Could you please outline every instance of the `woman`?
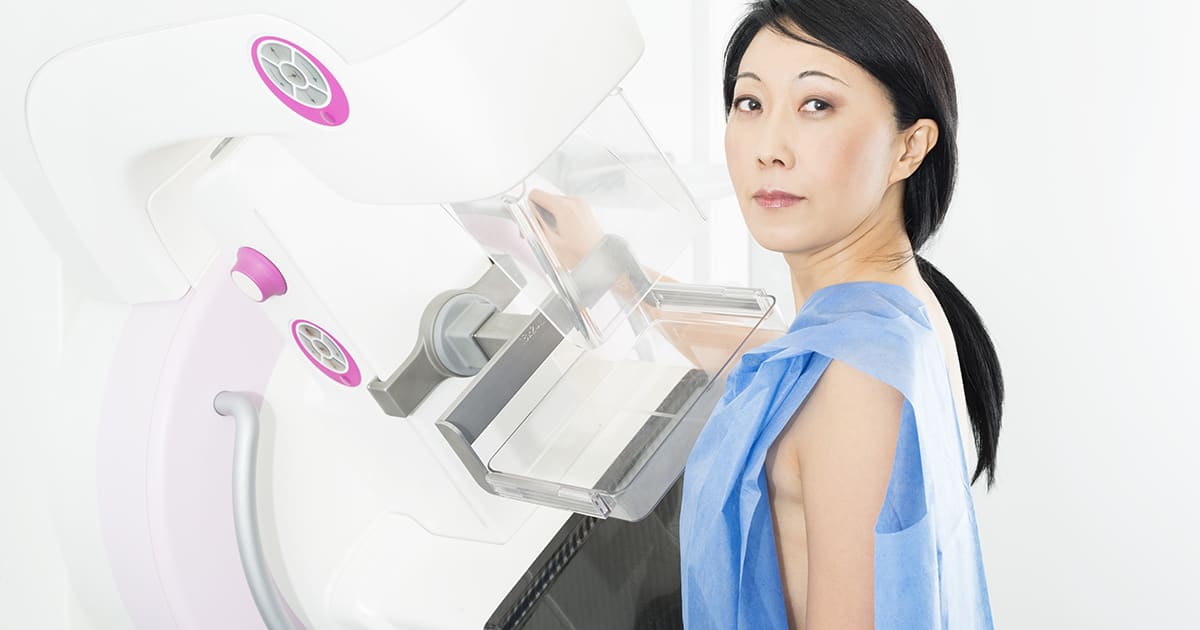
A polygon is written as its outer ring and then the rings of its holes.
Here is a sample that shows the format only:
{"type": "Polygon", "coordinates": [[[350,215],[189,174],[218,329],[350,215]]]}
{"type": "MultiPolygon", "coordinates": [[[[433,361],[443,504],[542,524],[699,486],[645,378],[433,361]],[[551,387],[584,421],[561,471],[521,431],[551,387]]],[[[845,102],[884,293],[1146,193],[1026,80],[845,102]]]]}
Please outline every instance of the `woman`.
{"type": "Polygon", "coordinates": [[[993,482],[1003,389],[997,357],[982,322],[967,300],[932,265],[915,255],[945,216],[954,184],[956,108],[952,71],[943,46],[927,21],[906,0],[797,0],[755,2],[727,46],[724,83],[727,164],[747,225],[759,244],[785,255],[799,311],[788,336],[744,356],[688,463],[681,521],[685,618],[689,628],[980,628],[992,625],[969,483],[984,473],[993,482]],[[956,417],[971,416],[978,456],[974,476],[968,481],[956,417]]]}
{"type": "MultiPolygon", "coordinates": [[[[955,178],[957,117],[953,76],[943,45],[922,15],[905,0],[760,0],[752,3],[725,50],[726,161],[744,219],[758,244],[782,254],[790,269],[798,314],[787,335],[746,353],[730,373],[725,393],[693,449],[685,474],[680,526],[685,625],[690,629],[991,628],[992,622],[969,484],[984,475],[993,482],[1004,389],[998,359],[980,317],[952,283],[916,254],[947,213],[955,178]],[[956,418],[970,415],[978,460],[969,478],[956,418]]],[[[561,215],[559,231],[596,233],[578,205],[538,193],[530,198],[561,215]]]]}

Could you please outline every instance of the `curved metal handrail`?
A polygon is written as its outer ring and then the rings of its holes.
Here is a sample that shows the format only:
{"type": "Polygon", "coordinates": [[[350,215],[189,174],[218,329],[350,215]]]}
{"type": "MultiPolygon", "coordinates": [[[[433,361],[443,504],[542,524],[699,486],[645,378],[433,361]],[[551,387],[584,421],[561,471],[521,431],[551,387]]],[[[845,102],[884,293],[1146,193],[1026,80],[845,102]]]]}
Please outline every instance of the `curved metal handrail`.
{"type": "Polygon", "coordinates": [[[259,419],[257,407],[246,393],[223,391],[214,397],[213,406],[218,415],[234,417],[236,430],[233,475],[233,509],[237,542],[243,568],[253,599],[268,630],[296,630],[291,621],[284,603],[271,578],[262,547],[256,505],[257,444],[259,435],[259,419]]]}

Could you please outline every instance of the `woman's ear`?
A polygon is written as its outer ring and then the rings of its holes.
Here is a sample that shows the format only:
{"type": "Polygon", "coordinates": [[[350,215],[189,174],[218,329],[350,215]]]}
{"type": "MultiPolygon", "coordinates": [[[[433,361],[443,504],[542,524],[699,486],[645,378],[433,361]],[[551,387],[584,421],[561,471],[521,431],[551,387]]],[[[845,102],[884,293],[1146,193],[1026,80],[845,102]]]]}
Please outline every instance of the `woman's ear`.
{"type": "Polygon", "coordinates": [[[900,139],[903,143],[903,152],[893,166],[889,184],[906,179],[912,175],[919,167],[928,153],[934,148],[938,139],[938,126],[936,122],[930,119],[919,119],[908,128],[900,133],[900,139]]]}

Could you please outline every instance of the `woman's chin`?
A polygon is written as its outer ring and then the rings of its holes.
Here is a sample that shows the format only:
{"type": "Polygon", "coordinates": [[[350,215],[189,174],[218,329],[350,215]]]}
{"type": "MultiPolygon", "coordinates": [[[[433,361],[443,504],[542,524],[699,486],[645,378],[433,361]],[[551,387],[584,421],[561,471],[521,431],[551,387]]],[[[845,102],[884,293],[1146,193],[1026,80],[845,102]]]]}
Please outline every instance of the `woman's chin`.
{"type": "Polygon", "coordinates": [[[792,235],[768,234],[760,235],[752,233],[754,240],[763,248],[769,251],[782,254],[792,253],[806,249],[809,245],[792,235]]]}

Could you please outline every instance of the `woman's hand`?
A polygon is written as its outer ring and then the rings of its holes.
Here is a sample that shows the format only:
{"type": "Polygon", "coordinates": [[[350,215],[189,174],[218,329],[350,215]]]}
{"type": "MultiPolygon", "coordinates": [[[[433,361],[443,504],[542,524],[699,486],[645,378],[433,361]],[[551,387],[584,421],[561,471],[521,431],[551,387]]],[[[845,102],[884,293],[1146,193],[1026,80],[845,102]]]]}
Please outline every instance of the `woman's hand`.
{"type": "MultiPolygon", "coordinates": [[[[741,354],[780,336],[784,332],[772,329],[759,329],[747,340],[748,331],[744,326],[713,323],[706,315],[674,311],[665,313],[651,303],[641,302],[640,307],[658,327],[659,332],[696,367],[715,374],[730,360],[736,361],[741,354]]],[[[556,195],[534,188],[528,196],[534,215],[560,262],[569,269],[574,268],[584,256],[594,248],[605,235],[587,202],[576,197],[556,195]]],[[[626,276],[613,283],[612,290],[626,299],[639,299],[630,280],[626,276]]],[[[643,266],[645,276],[665,284],[679,284],[676,280],[643,266]]]]}
{"type": "Polygon", "coordinates": [[[605,234],[588,203],[577,197],[555,195],[538,189],[532,189],[528,196],[534,216],[541,226],[548,243],[563,266],[572,270],[599,242],[605,234]]]}

